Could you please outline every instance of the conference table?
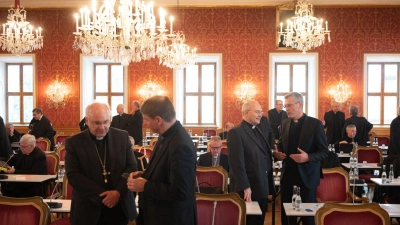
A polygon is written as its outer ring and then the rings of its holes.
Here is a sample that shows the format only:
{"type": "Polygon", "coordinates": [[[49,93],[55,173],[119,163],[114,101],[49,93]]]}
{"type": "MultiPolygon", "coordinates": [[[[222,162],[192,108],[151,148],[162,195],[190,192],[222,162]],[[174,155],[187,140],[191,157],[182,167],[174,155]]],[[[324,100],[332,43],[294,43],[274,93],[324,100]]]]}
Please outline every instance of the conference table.
{"type": "MultiPolygon", "coordinates": [[[[381,168],[382,167],[376,164],[378,163],[358,163],[357,166],[358,164],[358,169],[375,169],[377,170],[381,168]]],[[[350,169],[350,163],[342,163],[342,165],[348,169],[350,169]]]]}
{"type": "Polygon", "coordinates": [[[37,182],[37,183],[46,181],[47,180],[56,178],[56,175],[45,175],[27,174],[7,174],[8,178],[6,179],[0,179],[0,183],[3,182],[37,182]]]}
{"type": "Polygon", "coordinates": [[[397,178],[393,180],[395,181],[388,183],[382,183],[382,178],[370,178],[371,181],[376,184],[378,195],[377,199],[380,204],[382,201],[382,188],[385,187],[399,187],[400,185],[400,178],[397,178]]]}

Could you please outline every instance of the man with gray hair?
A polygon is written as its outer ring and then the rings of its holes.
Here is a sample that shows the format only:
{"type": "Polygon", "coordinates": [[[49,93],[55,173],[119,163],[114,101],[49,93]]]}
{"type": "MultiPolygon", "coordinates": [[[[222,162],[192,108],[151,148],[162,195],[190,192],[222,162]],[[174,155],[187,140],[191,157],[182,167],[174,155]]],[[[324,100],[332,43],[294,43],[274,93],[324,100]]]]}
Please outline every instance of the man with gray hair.
{"type": "Polygon", "coordinates": [[[326,135],[328,144],[334,144],[342,137],[342,133],[341,131],[343,127],[345,120],[345,115],[344,113],[340,111],[340,106],[338,102],[331,102],[331,110],[330,111],[325,113],[324,116],[324,121],[322,121],[323,124],[326,129],[326,135]]]}
{"type": "Polygon", "coordinates": [[[95,102],[88,105],[86,109],[86,118],[87,129],[67,139],[65,145],[66,151],[65,162],[66,176],[67,174],[69,184],[73,187],[70,222],[72,224],[108,224],[125,225],[137,217],[136,208],[133,195],[126,187],[126,179],[121,176],[125,173],[129,173],[137,171],[137,163],[132,152],[132,146],[126,131],[110,127],[111,112],[107,103],[95,102]]]}
{"type": "Polygon", "coordinates": [[[356,137],[360,140],[360,144],[366,147],[368,139],[368,134],[373,127],[373,123],[372,125],[365,117],[359,117],[358,114],[358,107],[354,106],[350,106],[350,109],[349,109],[351,117],[347,119],[346,119],[342,132],[344,137],[345,135],[346,137],[346,129],[348,125],[353,124],[355,125],[357,130],[356,137]]]}
{"type": "Polygon", "coordinates": [[[398,116],[394,119],[393,120],[390,125],[390,138],[388,150],[388,155],[400,155],[400,106],[398,109],[398,116]]]}
{"type": "Polygon", "coordinates": [[[113,116],[111,124],[111,127],[117,128],[122,130],[126,130],[126,126],[128,125],[128,121],[130,117],[128,114],[124,113],[124,106],[123,104],[119,104],[116,109],[118,114],[118,115],[113,116]]]}
{"type": "Polygon", "coordinates": [[[339,138],[338,144],[353,144],[357,143],[357,145],[360,145],[360,141],[356,135],[357,132],[356,127],[355,125],[351,124],[346,127],[346,136],[343,136],[340,140],[339,138]]]}
{"type": "Polygon", "coordinates": [[[14,129],[14,125],[10,123],[6,123],[6,132],[9,138],[10,143],[17,142],[19,142],[21,138],[21,134],[16,130],[14,129]]]}
{"type": "Polygon", "coordinates": [[[222,143],[221,138],[218,136],[212,136],[209,142],[210,152],[200,155],[197,165],[200,166],[207,167],[218,166],[222,166],[228,173],[229,171],[228,155],[221,153],[222,143]]]}
{"type": "Polygon", "coordinates": [[[141,145],[143,136],[142,130],[143,122],[143,117],[142,113],[140,109],[140,102],[136,100],[133,100],[131,104],[132,111],[132,115],[128,115],[128,121],[126,129],[128,131],[129,135],[133,137],[137,145],[141,145]]]}
{"type": "MultiPolygon", "coordinates": [[[[300,187],[300,195],[303,203],[316,203],[316,188],[320,183],[320,179],[322,175],[321,162],[327,157],[328,149],[323,126],[321,121],[315,118],[307,116],[303,111],[303,97],[300,93],[292,92],[285,96],[285,107],[289,118],[283,121],[281,127],[281,136],[279,140],[277,148],[274,149],[274,156],[282,161],[281,182],[281,196],[282,208],[284,203],[288,203],[292,202],[293,186],[300,187]]],[[[282,209],[281,220],[283,225],[296,224],[296,217],[287,217],[285,212],[282,209]]],[[[314,225],[314,217],[309,217],[302,217],[302,225],[314,225]]]]}
{"type": "MultiPolygon", "coordinates": [[[[8,170],[4,173],[11,174],[38,174],[47,175],[47,170],[46,156],[43,151],[36,147],[36,141],[35,136],[29,134],[25,134],[20,141],[20,152],[16,154],[9,160],[8,165],[8,170]]],[[[13,197],[28,197],[39,196],[43,197],[42,183],[19,183],[3,183],[1,187],[2,187],[2,192],[4,196],[13,197]]]]}
{"type": "Polygon", "coordinates": [[[261,106],[257,101],[252,100],[243,104],[242,109],[242,119],[241,123],[230,130],[227,141],[229,152],[230,186],[232,192],[238,193],[241,198],[248,202],[257,201],[262,213],[262,217],[257,217],[257,221],[252,222],[248,224],[264,224],[265,214],[267,209],[268,195],[275,191],[272,173],[272,156],[268,138],[265,134],[257,125],[261,123],[263,112],[261,106]]]}

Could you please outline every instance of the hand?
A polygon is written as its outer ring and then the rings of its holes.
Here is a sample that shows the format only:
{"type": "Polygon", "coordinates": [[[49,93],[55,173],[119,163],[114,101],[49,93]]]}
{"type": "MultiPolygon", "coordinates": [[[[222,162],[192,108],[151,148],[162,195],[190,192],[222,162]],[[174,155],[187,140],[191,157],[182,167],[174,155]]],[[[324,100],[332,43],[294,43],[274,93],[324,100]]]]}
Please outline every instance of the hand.
{"type": "Polygon", "coordinates": [[[348,144],[348,142],[344,140],[342,141],[340,141],[339,144],[348,144]]]}
{"type": "Polygon", "coordinates": [[[5,173],[10,174],[14,174],[15,172],[15,168],[11,167],[8,167],[7,171],[5,171],[5,173]]]}
{"type": "Polygon", "coordinates": [[[323,120],[321,121],[323,126],[327,125],[325,124],[327,123],[323,120]]]}
{"type": "Polygon", "coordinates": [[[134,179],[137,178],[142,177],[143,173],[144,172],[138,171],[134,172],[133,171],[130,175],[130,178],[134,179]]]}
{"type": "Polygon", "coordinates": [[[309,159],[308,154],[299,148],[297,148],[300,153],[301,154],[291,154],[290,157],[297,163],[304,163],[309,161],[309,159]]]}
{"type": "Polygon", "coordinates": [[[274,145],[274,148],[273,153],[276,158],[280,160],[282,160],[286,158],[286,154],[285,153],[279,152],[276,145],[274,145]]]}
{"type": "Polygon", "coordinates": [[[127,182],[127,186],[129,190],[136,192],[143,192],[144,190],[144,186],[147,181],[146,179],[140,177],[138,178],[133,178],[129,177],[127,182]]]}
{"type": "Polygon", "coordinates": [[[247,202],[252,202],[251,197],[251,192],[252,194],[251,189],[250,187],[244,190],[244,200],[247,202]]]}
{"type": "Polygon", "coordinates": [[[112,208],[118,203],[120,198],[120,194],[119,192],[115,190],[110,190],[112,191],[106,191],[100,194],[99,196],[101,197],[105,196],[105,197],[102,201],[102,203],[108,207],[108,208],[112,208]]]}

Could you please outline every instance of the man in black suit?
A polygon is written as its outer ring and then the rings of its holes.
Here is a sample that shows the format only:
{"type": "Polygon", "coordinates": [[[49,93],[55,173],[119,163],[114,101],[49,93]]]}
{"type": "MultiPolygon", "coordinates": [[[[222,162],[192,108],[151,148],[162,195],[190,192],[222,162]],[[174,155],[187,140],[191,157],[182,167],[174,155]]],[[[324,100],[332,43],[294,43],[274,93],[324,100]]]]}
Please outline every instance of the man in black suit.
{"type": "Polygon", "coordinates": [[[197,165],[200,166],[207,167],[218,166],[222,166],[228,173],[229,171],[228,155],[221,153],[222,142],[219,136],[213,136],[210,140],[209,144],[210,148],[210,152],[200,155],[197,165]]]}
{"type": "Polygon", "coordinates": [[[276,100],[275,108],[268,111],[268,118],[271,124],[272,125],[270,125],[274,132],[276,140],[277,139],[279,139],[280,135],[280,127],[281,123],[284,119],[288,118],[287,114],[285,110],[283,110],[283,104],[282,100],[276,100]]]}
{"type": "Polygon", "coordinates": [[[0,118],[0,161],[2,160],[6,161],[12,153],[11,145],[10,144],[9,139],[6,133],[6,129],[4,125],[4,122],[1,116],[0,118]]]}
{"type": "Polygon", "coordinates": [[[20,133],[16,130],[14,129],[14,125],[10,123],[7,123],[6,126],[6,132],[9,138],[10,143],[17,142],[19,142],[21,138],[21,133],[20,133]]]}
{"type": "Polygon", "coordinates": [[[220,139],[223,140],[227,139],[228,133],[230,129],[234,127],[234,124],[230,122],[227,122],[225,126],[224,131],[220,133],[219,134],[220,139]]]}
{"type": "Polygon", "coordinates": [[[350,113],[351,117],[347,119],[346,120],[343,128],[342,129],[342,136],[346,136],[346,127],[351,124],[353,124],[356,126],[357,134],[356,132],[356,137],[360,140],[361,144],[361,145],[366,146],[367,144],[369,131],[373,128],[373,124],[370,123],[365,117],[361,117],[357,116],[358,114],[358,108],[355,106],[350,106],[350,113]]]}
{"type": "Polygon", "coordinates": [[[335,144],[342,136],[342,131],[341,131],[344,125],[345,119],[345,115],[343,112],[339,111],[339,103],[335,102],[332,102],[331,105],[332,110],[324,114],[324,121],[322,121],[322,122],[324,126],[327,130],[326,131],[327,143],[330,144],[335,144]]]}
{"type": "Polygon", "coordinates": [[[388,150],[388,155],[400,155],[400,106],[398,109],[398,116],[394,119],[393,120],[390,125],[390,138],[388,150]]]}
{"type": "Polygon", "coordinates": [[[29,129],[28,133],[35,136],[36,139],[40,141],[44,138],[48,138],[50,142],[50,150],[53,150],[54,146],[54,135],[57,133],[54,130],[50,121],[46,116],[44,116],[42,111],[40,108],[36,108],[32,110],[33,116],[33,117],[29,125],[29,129]]]}
{"type": "Polygon", "coordinates": [[[119,104],[116,109],[118,114],[119,115],[113,116],[111,124],[111,127],[117,128],[122,130],[126,130],[126,127],[130,118],[130,117],[128,114],[124,113],[124,106],[123,104],[119,104]]]}
{"type": "Polygon", "coordinates": [[[153,96],[144,102],[142,108],[145,126],[147,126],[154,132],[160,134],[147,167],[143,174],[139,173],[132,173],[128,180],[128,188],[132,191],[139,192],[139,215],[137,220],[138,224],[155,225],[163,224],[186,225],[193,225],[197,224],[197,214],[194,188],[196,173],[196,150],[188,133],[176,119],[174,106],[167,96],[153,96]]]}
{"type": "MultiPolygon", "coordinates": [[[[281,127],[281,136],[278,143],[278,147],[274,149],[274,156],[280,160],[283,160],[281,174],[281,196],[282,208],[284,203],[288,203],[292,202],[293,189],[293,185],[300,187],[302,202],[307,203],[312,203],[316,202],[316,189],[320,182],[320,177],[322,176],[321,161],[327,157],[328,149],[322,123],[317,119],[310,117],[303,113],[303,97],[300,93],[292,92],[285,96],[285,107],[289,118],[283,121],[281,127]]],[[[283,225],[292,224],[296,224],[296,217],[287,217],[282,209],[281,220],[283,225]]],[[[314,217],[302,217],[302,224],[307,225],[314,224],[314,217]]]]}
{"type": "Polygon", "coordinates": [[[129,135],[133,137],[136,143],[139,145],[142,143],[143,134],[142,131],[143,121],[143,117],[142,113],[140,109],[140,102],[136,100],[133,100],[131,104],[132,110],[132,114],[128,116],[128,121],[126,129],[128,131],[129,135]]]}
{"type": "Polygon", "coordinates": [[[73,189],[70,221],[73,225],[77,224],[82,225],[108,224],[125,225],[137,217],[136,208],[133,195],[126,187],[126,179],[122,178],[122,174],[137,171],[137,164],[132,152],[130,143],[127,132],[110,127],[111,112],[107,104],[98,102],[87,105],[86,112],[86,122],[88,129],[70,137],[66,141],[65,145],[66,149],[65,164],[66,173],[69,182],[73,189]]]}
{"type": "Polygon", "coordinates": [[[270,123],[267,117],[266,116],[262,116],[260,120],[260,122],[257,126],[262,132],[266,138],[268,142],[269,146],[273,146],[275,143],[275,134],[272,128],[271,127],[270,123]]]}
{"type": "Polygon", "coordinates": [[[262,130],[256,126],[260,123],[263,113],[260,104],[256,101],[248,101],[242,105],[242,122],[230,130],[227,142],[229,153],[230,181],[231,191],[239,194],[246,202],[257,201],[262,212],[262,216],[258,217],[256,222],[250,224],[264,224],[265,214],[267,209],[268,195],[274,192],[274,185],[272,173],[272,160],[271,149],[268,143],[269,141],[262,130]]]}

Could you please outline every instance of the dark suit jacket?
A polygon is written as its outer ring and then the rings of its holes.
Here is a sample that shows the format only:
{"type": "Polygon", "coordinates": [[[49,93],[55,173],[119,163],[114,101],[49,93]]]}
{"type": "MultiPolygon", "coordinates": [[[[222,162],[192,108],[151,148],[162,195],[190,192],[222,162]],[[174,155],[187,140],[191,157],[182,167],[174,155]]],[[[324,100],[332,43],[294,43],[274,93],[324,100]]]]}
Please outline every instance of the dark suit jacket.
{"type": "Polygon", "coordinates": [[[224,132],[219,133],[219,138],[220,136],[221,140],[223,140],[227,139],[228,131],[224,131],[224,132]]]}
{"type": "MultiPolygon", "coordinates": [[[[325,126],[327,129],[326,131],[327,143],[331,143],[333,136],[334,123],[338,124],[340,133],[337,135],[340,137],[342,136],[341,131],[345,122],[345,115],[343,112],[339,111],[337,112],[339,119],[339,121],[334,121],[334,113],[331,109],[331,111],[325,113],[324,118],[325,122],[325,126]]],[[[335,143],[338,140],[334,140],[335,143]]]]}
{"type": "Polygon", "coordinates": [[[388,155],[400,155],[400,116],[398,116],[391,122],[390,127],[390,140],[388,150],[388,155]]]}
{"type": "Polygon", "coordinates": [[[260,122],[257,126],[261,130],[268,142],[269,146],[271,146],[273,147],[275,143],[275,134],[273,130],[270,125],[268,118],[264,116],[262,116],[260,122]]]}
{"type": "Polygon", "coordinates": [[[257,199],[267,198],[269,194],[275,191],[272,173],[272,158],[271,151],[267,139],[264,134],[261,138],[256,138],[253,129],[243,120],[241,123],[230,130],[227,142],[229,153],[230,183],[231,192],[240,192],[250,187],[252,192],[251,196],[253,200],[259,200],[257,199]],[[263,145],[261,140],[266,142],[267,149],[263,149],[263,145]],[[267,165],[268,157],[270,162],[271,165],[267,165]]]}
{"type": "Polygon", "coordinates": [[[139,194],[139,204],[141,216],[144,220],[146,225],[172,224],[177,225],[190,225],[197,224],[197,215],[194,189],[196,169],[196,150],[190,137],[187,132],[178,121],[165,132],[161,135],[155,147],[147,168],[143,174],[143,178],[147,179],[143,192],[139,194]]]}
{"type": "MultiPolygon", "coordinates": [[[[198,166],[209,167],[213,166],[212,165],[212,154],[209,152],[201,155],[200,156],[197,163],[198,166]]],[[[219,165],[223,167],[228,173],[229,171],[229,167],[228,156],[225,154],[221,153],[220,156],[220,160],[219,165]]]]}
{"type": "Polygon", "coordinates": [[[143,116],[140,110],[136,110],[134,114],[128,114],[129,117],[126,129],[128,131],[129,135],[133,137],[135,141],[135,144],[140,144],[142,141],[143,135],[142,131],[143,121],[143,116]]]}
{"type": "Polygon", "coordinates": [[[0,117],[0,161],[1,159],[1,158],[6,161],[12,153],[12,151],[8,136],[6,132],[6,129],[2,117],[0,117]]]}
{"type": "MultiPolygon", "coordinates": [[[[310,117],[304,114],[305,118],[300,135],[299,140],[298,147],[307,153],[309,158],[309,162],[297,164],[302,180],[307,188],[310,189],[316,188],[319,185],[321,176],[322,176],[321,161],[327,157],[328,151],[327,143],[325,139],[324,129],[322,123],[318,120],[312,117],[310,117]]],[[[290,124],[292,119],[288,118],[282,122],[282,127],[281,137],[278,143],[278,150],[285,153],[289,155],[288,151],[289,137],[290,124]]],[[[289,179],[290,179],[290,175],[284,176],[286,164],[286,159],[284,159],[282,165],[281,175],[282,179],[289,179]]],[[[284,180],[282,180],[283,184],[284,180]]]]}
{"type": "Polygon", "coordinates": [[[20,133],[16,130],[14,128],[13,136],[9,136],[9,139],[10,143],[17,142],[19,142],[21,138],[21,133],[20,133]]]}
{"type": "Polygon", "coordinates": [[[342,136],[346,136],[346,127],[351,124],[354,124],[356,127],[357,132],[356,135],[361,142],[361,145],[366,146],[367,144],[368,139],[368,135],[369,131],[373,128],[373,124],[370,123],[365,117],[351,116],[350,118],[346,119],[344,126],[342,130],[342,136]]]}
{"type": "Polygon", "coordinates": [[[30,123],[29,126],[30,131],[29,134],[34,135],[36,139],[41,137],[49,139],[51,144],[50,145],[50,150],[53,150],[54,144],[54,137],[56,133],[53,128],[49,120],[44,114],[40,120],[36,120],[33,118],[30,123]]]}
{"type": "Polygon", "coordinates": [[[276,140],[277,138],[278,140],[280,136],[280,132],[278,128],[281,124],[281,123],[284,119],[288,118],[287,113],[285,110],[282,110],[279,114],[278,111],[275,109],[277,108],[275,108],[268,111],[268,118],[271,124],[271,127],[274,132],[276,140]]]}
{"type": "MultiPolygon", "coordinates": [[[[105,191],[104,184],[104,179],[96,150],[95,144],[90,136],[90,132],[87,128],[85,131],[72,136],[66,140],[66,149],[65,164],[66,174],[70,183],[73,188],[73,192],[71,206],[71,215],[70,220],[71,224],[97,224],[99,218],[102,210],[102,198],[98,196],[105,191]]],[[[137,164],[132,152],[131,144],[129,140],[127,132],[110,127],[107,136],[107,150],[109,149],[109,155],[111,166],[111,174],[112,178],[110,180],[114,189],[120,193],[120,201],[121,207],[129,220],[133,220],[137,214],[133,194],[127,188],[127,180],[120,176],[124,173],[130,173],[137,170],[137,164]]]]}
{"type": "Polygon", "coordinates": [[[113,116],[112,121],[110,126],[116,128],[123,130],[126,130],[126,126],[128,125],[129,120],[131,116],[129,114],[123,113],[124,114],[120,115],[113,116]]]}

